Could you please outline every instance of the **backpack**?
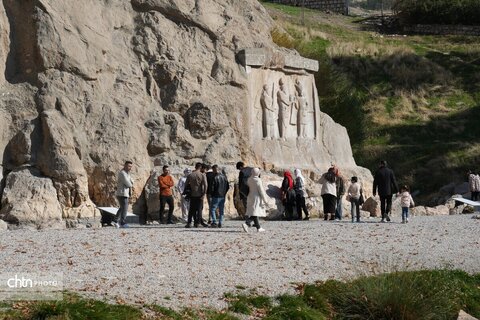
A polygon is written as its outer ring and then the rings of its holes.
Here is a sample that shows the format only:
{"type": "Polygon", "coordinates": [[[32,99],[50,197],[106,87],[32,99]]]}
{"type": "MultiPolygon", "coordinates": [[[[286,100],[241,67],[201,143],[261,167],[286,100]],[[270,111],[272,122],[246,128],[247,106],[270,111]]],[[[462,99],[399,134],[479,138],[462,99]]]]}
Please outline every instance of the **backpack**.
{"type": "Polygon", "coordinates": [[[334,173],[329,171],[329,173],[328,171],[325,175],[325,179],[330,182],[334,182],[336,181],[336,177],[334,173]]]}
{"type": "Polygon", "coordinates": [[[248,196],[249,192],[248,182],[248,178],[251,176],[253,169],[252,167],[246,167],[242,169],[241,170],[242,177],[241,180],[239,175],[239,189],[241,197],[245,198],[248,196]]]}

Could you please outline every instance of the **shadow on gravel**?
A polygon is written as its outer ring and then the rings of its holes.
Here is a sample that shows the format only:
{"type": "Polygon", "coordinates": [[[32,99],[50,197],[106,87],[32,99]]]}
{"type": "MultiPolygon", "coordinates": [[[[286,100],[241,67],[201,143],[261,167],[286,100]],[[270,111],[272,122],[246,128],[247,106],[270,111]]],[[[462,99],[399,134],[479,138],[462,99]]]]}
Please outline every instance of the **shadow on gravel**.
{"type": "Polygon", "coordinates": [[[180,231],[185,232],[190,232],[209,233],[244,233],[241,229],[239,230],[223,230],[223,228],[221,229],[210,229],[204,228],[206,229],[184,229],[180,231]]]}

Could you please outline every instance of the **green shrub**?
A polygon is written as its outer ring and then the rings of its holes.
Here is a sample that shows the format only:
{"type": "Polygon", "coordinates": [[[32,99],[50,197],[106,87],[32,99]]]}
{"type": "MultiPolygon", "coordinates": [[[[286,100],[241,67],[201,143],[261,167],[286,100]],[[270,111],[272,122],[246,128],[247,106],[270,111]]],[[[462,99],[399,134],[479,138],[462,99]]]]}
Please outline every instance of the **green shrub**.
{"type": "Polygon", "coordinates": [[[469,275],[462,271],[417,271],[415,272],[397,272],[370,277],[363,277],[350,282],[328,281],[316,286],[310,286],[305,289],[304,296],[309,305],[324,312],[329,310],[335,319],[383,319],[402,320],[455,319],[460,309],[464,309],[474,315],[479,314],[480,300],[479,277],[469,275]]]}
{"type": "Polygon", "coordinates": [[[26,319],[54,319],[77,320],[89,319],[90,320],[121,320],[123,319],[128,320],[141,319],[142,315],[141,311],[135,307],[124,305],[113,305],[102,301],[90,299],[85,299],[75,294],[68,293],[64,295],[64,299],[59,301],[45,302],[39,303],[32,306],[31,316],[26,319]]]}
{"type": "Polygon", "coordinates": [[[480,25],[480,2],[477,0],[398,0],[393,4],[393,9],[404,22],[418,24],[453,24],[476,25],[480,25]]]}
{"type": "Polygon", "coordinates": [[[305,300],[300,296],[284,295],[278,298],[279,305],[271,309],[267,316],[263,319],[270,320],[322,320],[327,318],[322,312],[313,308],[309,306],[305,300]]]}
{"type": "Polygon", "coordinates": [[[227,300],[229,305],[228,310],[234,312],[249,315],[252,313],[253,309],[266,309],[271,307],[271,298],[264,296],[253,294],[249,295],[243,294],[236,294],[228,293],[224,295],[227,300]]]}

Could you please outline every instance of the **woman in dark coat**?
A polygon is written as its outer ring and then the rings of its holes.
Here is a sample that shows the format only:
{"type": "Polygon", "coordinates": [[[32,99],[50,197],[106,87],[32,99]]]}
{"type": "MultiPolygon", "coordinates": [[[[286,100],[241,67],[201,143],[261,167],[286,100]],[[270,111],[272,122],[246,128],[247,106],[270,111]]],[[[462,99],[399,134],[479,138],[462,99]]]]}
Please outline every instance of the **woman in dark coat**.
{"type": "Polygon", "coordinates": [[[286,219],[290,221],[293,220],[293,212],[295,204],[295,197],[294,184],[293,179],[291,174],[288,170],[284,172],[284,179],[282,183],[281,189],[282,193],[282,202],[285,208],[285,211],[286,219]]]}

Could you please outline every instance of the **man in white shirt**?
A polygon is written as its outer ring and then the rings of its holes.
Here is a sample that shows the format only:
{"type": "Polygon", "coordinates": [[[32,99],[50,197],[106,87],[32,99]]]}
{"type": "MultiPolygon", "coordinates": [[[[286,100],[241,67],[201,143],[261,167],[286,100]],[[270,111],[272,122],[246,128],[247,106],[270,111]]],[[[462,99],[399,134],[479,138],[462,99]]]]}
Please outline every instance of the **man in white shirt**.
{"type": "Polygon", "coordinates": [[[130,176],[130,172],[134,164],[130,161],[126,161],[122,170],[120,170],[117,176],[117,187],[116,196],[119,203],[120,207],[116,215],[116,220],[114,223],[115,227],[127,228],[129,227],[126,223],[126,219],[128,207],[129,197],[131,196],[133,184],[133,181],[130,176]]]}

